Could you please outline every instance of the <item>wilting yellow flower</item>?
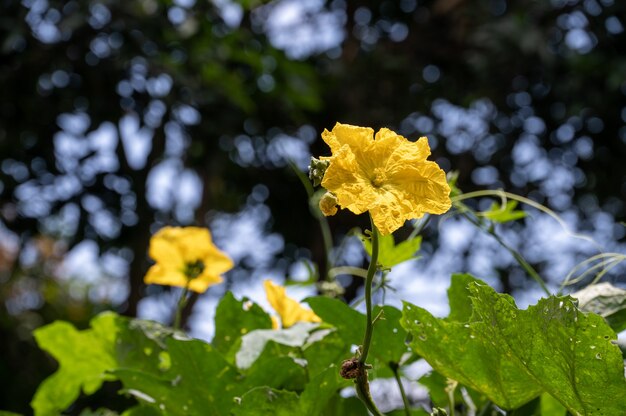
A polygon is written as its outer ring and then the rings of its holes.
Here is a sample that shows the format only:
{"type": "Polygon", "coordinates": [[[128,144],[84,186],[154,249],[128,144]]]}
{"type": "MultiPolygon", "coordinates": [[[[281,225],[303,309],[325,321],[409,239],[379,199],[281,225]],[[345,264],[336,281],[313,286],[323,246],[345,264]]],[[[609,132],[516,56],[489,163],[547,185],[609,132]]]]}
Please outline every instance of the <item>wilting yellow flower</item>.
{"type": "Polygon", "coordinates": [[[427,138],[421,137],[417,142],[412,142],[384,127],[374,135],[374,129],[337,123],[331,132],[325,130],[322,134],[324,141],[331,147],[332,156],[321,158],[330,162],[321,184],[326,189],[336,195],[340,207],[348,209],[357,215],[369,211],[375,225],[383,235],[391,233],[403,225],[406,220],[420,218],[426,213],[443,214],[451,207],[450,192],[445,173],[435,162],[425,160],[431,154],[427,138]]]}
{"type": "Polygon", "coordinates": [[[327,191],[320,199],[319,204],[320,211],[326,216],[331,216],[336,214],[337,210],[337,199],[335,195],[327,191]]]}
{"type": "Polygon", "coordinates": [[[233,261],[212,243],[210,232],[206,228],[192,227],[164,227],[151,237],[150,241],[149,254],[156,262],[148,271],[144,279],[145,283],[167,285],[184,287],[188,286],[190,290],[200,293],[206,291],[209,286],[217,284],[222,281],[221,275],[233,267],[233,261]]]}
{"type": "MultiPolygon", "coordinates": [[[[321,319],[312,311],[304,308],[296,301],[286,295],[286,291],[284,287],[275,284],[270,280],[264,280],[264,286],[268,301],[273,308],[280,316],[283,328],[286,328],[291,326],[298,322],[321,322],[321,319]]],[[[276,327],[277,325],[275,321],[273,321],[273,326],[276,327]]]]}

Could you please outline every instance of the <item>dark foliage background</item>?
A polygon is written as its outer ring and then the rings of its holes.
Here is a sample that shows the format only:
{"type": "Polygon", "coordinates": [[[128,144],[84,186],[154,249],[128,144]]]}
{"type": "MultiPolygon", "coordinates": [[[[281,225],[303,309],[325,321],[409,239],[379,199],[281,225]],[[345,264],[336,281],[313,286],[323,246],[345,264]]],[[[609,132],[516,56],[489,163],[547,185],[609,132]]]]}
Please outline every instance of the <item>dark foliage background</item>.
{"type": "MultiPolygon", "coordinates": [[[[38,383],[55,367],[35,346],[29,331],[56,319],[68,319],[83,327],[97,311],[112,308],[134,317],[140,299],[168,289],[146,288],[141,281],[149,263],[146,252],[151,233],[165,224],[229,224],[227,214],[262,216],[261,232],[279,239],[262,267],[283,270],[303,256],[323,265],[323,246],[318,224],[308,211],[306,194],[286,160],[293,158],[304,169],[308,153],[328,154],[318,134],[338,121],[377,128],[387,126],[411,138],[429,135],[434,157],[445,170],[458,170],[461,189],[501,188],[530,197],[558,211],[574,213],[582,230],[597,226],[598,213],[611,218],[606,238],[610,245],[624,242],[624,229],[615,223],[626,220],[626,73],[625,4],[611,0],[506,1],[502,0],[298,1],[107,1],[1,0],[0,7],[0,409],[30,413],[28,403],[38,383]],[[94,243],[100,268],[82,268],[82,279],[64,279],[64,258],[86,240],[94,243]]],[[[256,256],[243,252],[230,280],[247,279],[260,265],[256,256]]],[[[359,221],[346,214],[329,220],[337,236],[345,233],[359,221]]],[[[522,285],[501,274],[502,286],[507,291],[522,285]]]]}

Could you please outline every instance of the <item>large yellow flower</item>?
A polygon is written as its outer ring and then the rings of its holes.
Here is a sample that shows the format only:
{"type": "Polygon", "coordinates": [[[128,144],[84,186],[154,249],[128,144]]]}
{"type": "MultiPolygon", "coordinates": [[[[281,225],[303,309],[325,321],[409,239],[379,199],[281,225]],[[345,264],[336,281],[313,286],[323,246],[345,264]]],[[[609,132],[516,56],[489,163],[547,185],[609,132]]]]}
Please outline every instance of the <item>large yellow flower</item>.
{"type": "Polygon", "coordinates": [[[330,147],[332,156],[321,158],[330,162],[321,184],[326,189],[336,195],[339,206],[358,214],[369,211],[375,225],[383,235],[391,233],[403,225],[406,220],[422,217],[425,213],[442,214],[449,210],[451,203],[449,196],[450,190],[445,173],[435,162],[426,160],[431,153],[426,137],[421,137],[417,142],[412,142],[384,127],[374,135],[374,129],[337,123],[331,132],[325,130],[322,134],[323,139],[330,147]]]}
{"type": "MultiPolygon", "coordinates": [[[[321,319],[312,311],[304,308],[295,300],[287,296],[285,288],[279,285],[274,284],[271,280],[265,280],[264,283],[267,299],[272,307],[280,316],[283,328],[286,328],[291,326],[298,322],[321,322],[321,319]]],[[[273,321],[275,327],[277,327],[276,321],[273,321]]]]}
{"type": "Polygon", "coordinates": [[[210,232],[206,228],[192,227],[164,227],[151,237],[150,241],[149,254],[156,262],[148,271],[144,279],[145,283],[187,287],[193,291],[200,293],[206,291],[209,286],[217,284],[222,281],[221,275],[233,267],[233,261],[212,243],[210,232]]]}

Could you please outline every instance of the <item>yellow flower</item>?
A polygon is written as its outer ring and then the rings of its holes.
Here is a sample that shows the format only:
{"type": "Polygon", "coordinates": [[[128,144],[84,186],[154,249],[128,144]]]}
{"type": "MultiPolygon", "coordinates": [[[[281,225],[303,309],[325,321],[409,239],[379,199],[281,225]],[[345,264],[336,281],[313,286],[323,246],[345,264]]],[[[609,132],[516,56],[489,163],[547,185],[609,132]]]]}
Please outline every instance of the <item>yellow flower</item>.
{"type": "Polygon", "coordinates": [[[321,159],[328,160],[330,164],[324,175],[321,185],[337,197],[338,205],[357,214],[369,211],[378,230],[384,235],[390,234],[403,225],[406,220],[420,218],[426,213],[443,214],[451,207],[450,192],[445,173],[435,162],[426,160],[431,153],[426,137],[421,137],[417,142],[412,142],[384,127],[374,135],[374,129],[337,123],[331,132],[325,130],[322,134],[324,141],[330,146],[332,155],[321,159]]]}
{"type": "MultiPolygon", "coordinates": [[[[321,322],[321,319],[312,311],[304,308],[296,301],[286,295],[286,291],[284,287],[275,284],[270,280],[264,280],[264,286],[267,298],[270,304],[279,315],[281,319],[283,328],[286,328],[291,326],[298,322],[321,322]]],[[[273,327],[277,328],[277,323],[273,320],[273,327]]]]}
{"type": "Polygon", "coordinates": [[[200,293],[205,292],[209,286],[217,284],[222,281],[221,275],[233,267],[233,261],[212,243],[210,232],[206,228],[192,227],[164,227],[151,237],[148,255],[157,262],[148,271],[144,279],[145,284],[158,284],[185,287],[189,285],[190,290],[200,293]]]}

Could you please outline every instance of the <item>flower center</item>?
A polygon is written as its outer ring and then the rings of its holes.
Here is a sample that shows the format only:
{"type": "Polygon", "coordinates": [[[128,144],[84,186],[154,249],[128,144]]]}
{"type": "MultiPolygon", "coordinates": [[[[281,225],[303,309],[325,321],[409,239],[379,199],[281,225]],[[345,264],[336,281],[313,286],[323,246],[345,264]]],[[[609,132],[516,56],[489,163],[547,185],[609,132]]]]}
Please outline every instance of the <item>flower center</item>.
{"type": "Polygon", "coordinates": [[[190,280],[191,280],[199,276],[204,271],[205,267],[205,265],[202,260],[197,260],[193,262],[188,262],[185,264],[185,268],[184,273],[186,277],[190,280]]]}
{"type": "Polygon", "coordinates": [[[373,186],[377,188],[380,188],[384,183],[386,179],[386,174],[383,168],[379,167],[378,167],[373,170],[373,175],[370,180],[373,186]]]}

